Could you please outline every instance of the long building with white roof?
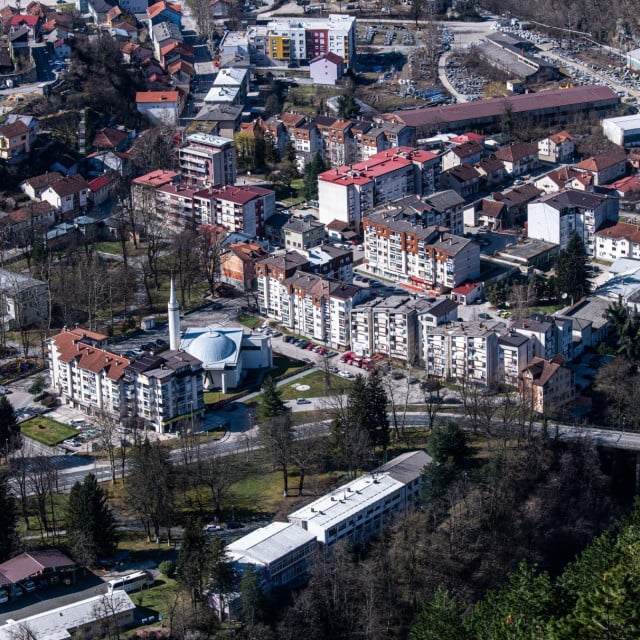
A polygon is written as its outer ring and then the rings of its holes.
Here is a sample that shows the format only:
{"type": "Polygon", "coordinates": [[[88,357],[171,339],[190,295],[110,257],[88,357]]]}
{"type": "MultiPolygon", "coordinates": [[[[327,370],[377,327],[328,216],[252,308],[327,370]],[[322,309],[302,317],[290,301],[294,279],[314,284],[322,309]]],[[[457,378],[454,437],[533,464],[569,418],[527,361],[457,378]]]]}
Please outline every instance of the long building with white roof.
{"type": "Polygon", "coordinates": [[[289,515],[289,521],[314,535],[319,543],[330,545],[340,540],[358,541],[366,539],[376,534],[386,522],[397,514],[405,511],[418,497],[424,468],[433,461],[424,451],[412,451],[397,457],[369,474],[362,476],[323,496],[289,515]]]}
{"type": "Polygon", "coordinates": [[[72,638],[97,636],[103,630],[103,626],[107,620],[113,619],[118,627],[122,629],[133,624],[136,606],[127,593],[121,590],[116,590],[111,594],[99,595],[22,619],[8,621],[0,627],[0,640],[14,640],[25,637],[41,639],[52,640],[68,640],[72,638]]]}

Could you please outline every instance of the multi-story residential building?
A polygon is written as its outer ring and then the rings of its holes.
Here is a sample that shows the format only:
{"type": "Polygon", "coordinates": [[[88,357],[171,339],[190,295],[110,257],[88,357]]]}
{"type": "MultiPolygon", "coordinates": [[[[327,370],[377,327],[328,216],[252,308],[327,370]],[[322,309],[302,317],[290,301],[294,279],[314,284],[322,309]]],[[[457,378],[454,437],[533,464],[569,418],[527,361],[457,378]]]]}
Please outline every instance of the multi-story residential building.
{"type": "Polygon", "coordinates": [[[324,150],[321,136],[315,123],[305,121],[294,127],[290,128],[289,138],[295,149],[298,167],[300,171],[304,171],[304,166],[313,160],[316,154],[324,155],[324,150]]]}
{"type": "MultiPolygon", "coordinates": [[[[212,206],[211,201],[212,195],[209,190],[202,189],[201,185],[189,185],[181,183],[170,183],[155,189],[155,213],[158,219],[171,228],[179,230],[195,224],[195,200],[196,194],[209,192],[209,210],[212,206]]],[[[207,209],[206,205],[202,205],[201,210],[207,209]]]]}
{"type": "Polygon", "coordinates": [[[325,229],[325,225],[310,216],[305,217],[291,217],[283,228],[285,243],[285,249],[290,250],[305,250],[318,245],[324,241],[326,233],[325,229]]]}
{"type": "Polygon", "coordinates": [[[531,317],[514,320],[511,326],[511,333],[516,333],[528,337],[532,344],[532,356],[537,356],[545,358],[550,358],[558,353],[567,360],[571,360],[573,356],[572,352],[573,340],[573,327],[571,318],[555,316],[536,315],[531,317]]]}
{"type": "Polygon", "coordinates": [[[141,418],[158,432],[173,431],[177,427],[194,428],[200,424],[200,418],[204,410],[203,379],[202,362],[185,351],[170,351],[159,355],[143,354],[131,362],[124,372],[127,415],[141,418]]]}
{"type": "Polygon", "coordinates": [[[570,189],[553,193],[541,197],[528,205],[528,236],[560,245],[561,249],[565,249],[574,234],[578,234],[584,243],[587,254],[594,255],[595,249],[595,233],[608,223],[615,223],[618,219],[618,199],[613,197],[570,189]]]}
{"type": "Polygon", "coordinates": [[[180,172],[184,180],[192,184],[199,184],[201,187],[231,185],[235,184],[236,173],[235,150],[231,139],[209,134],[198,133],[187,136],[186,145],[181,147],[178,151],[180,172]]]}
{"type": "Polygon", "coordinates": [[[345,14],[331,14],[326,18],[281,18],[270,21],[267,25],[267,54],[271,59],[281,61],[293,61],[310,60],[316,57],[329,52],[336,54],[343,59],[345,68],[352,68],[355,63],[356,43],[356,18],[345,14]]]}
{"type": "Polygon", "coordinates": [[[191,427],[204,409],[201,361],[184,352],[170,351],[160,356],[143,355],[133,360],[107,350],[107,336],[82,329],[66,329],[49,339],[48,357],[52,386],[58,390],[65,402],[90,414],[103,412],[115,419],[138,417],[158,432],[163,432],[183,426],[191,427]]]}
{"type": "Polygon", "coordinates": [[[422,328],[421,344],[422,350],[421,357],[428,375],[449,379],[460,379],[484,385],[492,385],[498,381],[498,335],[504,328],[504,324],[500,323],[457,322],[450,325],[432,328],[422,328]]]}
{"type": "Polygon", "coordinates": [[[329,244],[320,244],[305,250],[298,251],[309,259],[309,270],[319,275],[344,282],[351,283],[353,278],[353,252],[349,249],[345,249],[329,244]]]}
{"type": "Polygon", "coordinates": [[[450,290],[468,280],[475,280],[480,276],[480,250],[478,244],[463,237],[441,232],[437,227],[426,227],[421,223],[408,218],[403,213],[391,212],[389,216],[384,213],[371,213],[364,218],[365,257],[369,271],[397,281],[404,281],[427,290],[450,290]]]}
{"type": "Polygon", "coordinates": [[[439,162],[436,155],[427,151],[405,148],[380,152],[367,160],[327,171],[320,174],[318,179],[319,195],[319,220],[325,224],[338,220],[349,223],[354,229],[359,230],[362,217],[376,206],[414,194],[422,195],[432,190],[435,183],[435,175],[439,162]]]}
{"type": "Polygon", "coordinates": [[[538,160],[555,163],[567,162],[572,159],[575,151],[575,143],[574,139],[568,132],[564,130],[538,141],[538,160]]]}
{"type": "Polygon", "coordinates": [[[350,343],[349,330],[349,317],[352,306],[366,297],[366,291],[357,286],[298,270],[294,275],[286,280],[280,290],[282,315],[281,320],[284,325],[296,332],[318,341],[325,342],[334,347],[348,347],[350,343]]]}
{"type": "Polygon", "coordinates": [[[534,345],[532,340],[528,337],[515,332],[511,332],[498,337],[498,381],[503,384],[510,386],[518,387],[522,371],[526,368],[534,355],[534,345]]]}
{"type": "Polygon", "coordinates": [[[221,188],[212,189],[215,202],[215,218],[208,219],[202,218],[203,223],[222,226],[231,232],[242,232],[255,237],[265,237],[265,224],[276,212],[275,191],[257,186],[232,186],[228,185],[221,188]]]}
{"type": "Polygon", "coordinates": [[[564,365],[564,359],[560,356],[556,356],[550,359],[546,359],[535,356],[522,373],[520,388],[525,398],[530,404],[532,410],[544,415],[555,414],[572,401],[574,396],[573,372],[564,365]]]}
{"type": "Polygon", "coordinates": [[[349,343],[349,316],[352,306],[363,300],[368,295],[366,290],[336,279],[324,277],[310,272],[314,265],[305,257],[293,251],[256,262],[258,303],[260,312],[275,319],[294,331],[316,340],[325,342],[334,347],[347,347],[349,343]]]}
{"type": "Polygon", "coordinates": [[[293,276],[297,270],[308,270],[309,262],[306,257],[295,251],[287,251],[256,262],[257,285],[259,309],[262,314],[275,318],[282,318],[282,288],[285,280],[293,276]]]}
{"type": "Polygon", "coordinates": [[[257,285],[255,266],[257,261],[266,258],[268,254],[261,245],[256,242],[250,241],[233,243],[228,246],[226,252],[221,256],[220,273],[220,280],[225,283],[230,285],[239,290],[247,292],[255,290],[257,285]]]}
{"type": "Polygon", "coordinates": [[[315,535],[318,542],[328,547],[340,540],[356,543],[365,540],[378,533],[384,525],[413,506],[420,499],[423,471],[433,460],[423,451],[412,451],[398,456],[370,473],[362,476],[338,488],[318,499],[291,513],[288,517],[290,522],[315,535]]]}
{"type": "Polygon", "coordinates": [[[354,352],[369,357],[377,353],[412,364],[419,358],[418,347],[419,322],[417,317],[434,304],[424,299],[395,295],[385,299],[375,299],[356,306],[351,311],[350,322],[351,348],[354,352]]]}
{"type": "Polygon", "coordinates": [[[619,222],[612,226],[601,229],[595,232],[595,250],[594,257],[601,260],[612,261],[621,258],[630,258],[640,260],[640,226],[622,222],[619,222]]]}
{"type": "Polygon", "coordinates": [[[570,166],[562,166],[547,173],[534,180],[533,183],[536,187],[546,194],[561,191],[568,187],[573,179],[581,174],[570,166]]]}
{"type": "Polygon", "coordinates": [[[49,305],[48,300],[48,284],[22,274],[0,269],[0,322],[4,330],[19,330],[34,326],[46,327],[47,322],[49,305]]]}

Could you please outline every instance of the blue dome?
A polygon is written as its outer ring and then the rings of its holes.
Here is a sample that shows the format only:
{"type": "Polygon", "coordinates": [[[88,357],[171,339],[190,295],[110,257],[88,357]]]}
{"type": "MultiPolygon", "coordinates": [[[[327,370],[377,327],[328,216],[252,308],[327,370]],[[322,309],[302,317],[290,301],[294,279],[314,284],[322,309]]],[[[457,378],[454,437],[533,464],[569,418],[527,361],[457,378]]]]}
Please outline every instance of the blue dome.
{"type": "Polygon", "coordinates": [[[187,349],[190,354],[202,361],[204,367],[223,361],[230,357],[236,350],[236,344],[230,338],[216,330],[209,330],[194,339],[187,349]]]}

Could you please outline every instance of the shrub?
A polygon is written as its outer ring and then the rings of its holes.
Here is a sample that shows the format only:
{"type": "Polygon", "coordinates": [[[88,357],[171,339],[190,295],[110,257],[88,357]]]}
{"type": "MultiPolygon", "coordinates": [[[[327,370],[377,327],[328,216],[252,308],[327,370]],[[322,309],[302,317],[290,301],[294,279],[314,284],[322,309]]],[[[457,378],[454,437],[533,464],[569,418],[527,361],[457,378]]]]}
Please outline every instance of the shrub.
{"type": "Polygon", "coordinates": [[[169,578],[174,578],[176,570],[176,565],[174,561],[170,560],[165,560],[160,563],[158,568],[159,568],[160,573],[169,578]]]}

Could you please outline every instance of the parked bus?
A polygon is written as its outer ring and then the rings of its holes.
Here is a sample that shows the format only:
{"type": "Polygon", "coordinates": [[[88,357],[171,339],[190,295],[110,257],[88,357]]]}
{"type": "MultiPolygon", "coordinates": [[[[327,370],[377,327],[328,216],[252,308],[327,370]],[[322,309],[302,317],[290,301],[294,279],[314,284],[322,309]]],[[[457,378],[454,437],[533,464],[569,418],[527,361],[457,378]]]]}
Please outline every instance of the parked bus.
{"type": "Polygon", "coordinates": [[[117,590],[123,590],[128,593],[139,590],[146,586],[150,586],[153,584],[154,580],[153,576],[147,571],[141,571],[110,580],[108,583],[108,593],[112,593],[117,590]]]}

